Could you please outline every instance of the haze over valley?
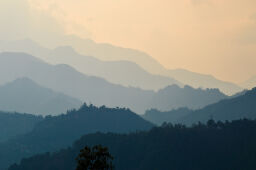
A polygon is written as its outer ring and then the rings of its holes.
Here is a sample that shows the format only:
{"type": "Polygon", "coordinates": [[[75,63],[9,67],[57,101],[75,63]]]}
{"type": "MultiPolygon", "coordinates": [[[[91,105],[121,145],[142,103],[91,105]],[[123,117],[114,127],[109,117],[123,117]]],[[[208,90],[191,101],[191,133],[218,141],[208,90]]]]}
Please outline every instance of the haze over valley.
{"type": "Polygon", "coordinates": [[[217,170],[256,170],[256,149],[254,145],[256,141],[256,50],[256,16],[256,4],[253,0],[221,1],[211,0],[149,1],[107,0],[95,1],[47,0],[0,0],[0,170],[128,170],[171,170],[217,170]]]}

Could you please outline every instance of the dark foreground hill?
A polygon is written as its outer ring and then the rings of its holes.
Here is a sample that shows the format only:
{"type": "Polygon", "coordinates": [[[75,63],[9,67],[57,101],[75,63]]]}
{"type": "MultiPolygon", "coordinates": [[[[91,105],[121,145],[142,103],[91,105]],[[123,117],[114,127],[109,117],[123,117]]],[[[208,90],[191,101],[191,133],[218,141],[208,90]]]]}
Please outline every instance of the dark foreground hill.
{"type": "Polygon", "coordinates": [[[16,162],[25,157],[31,156],[37,153],[41,153],[50,151],[54,151],[72,144],[75,140],[79,138],[85,134],[99,132],[104,132],[127,133],[131,132],[145,130],[149,130],[154,125],[146,121],[139,116],[127,109],[121,109],[117,108],[111,109],[103,106],[99,108],[91,105],[90,106],[84,105],[78,110],[74,110],[70,111],[65,115],[55,116],[48,116],[42,121],[37,124],[32,131],[24,135],[15,138],[4,143],[0,144],[0,170],[5,169],[11,164],[16,162]]]}
{"type": "Polygon", "coordinates": [[[26,114],[12,113],[0,112],[0,142],[6,141],[7,140],[18,135],[24,134],[30,132],[37,123],[43,120],[43,117],[39,116],[29,115],[31,114],[26,114]]]}
{"type": "Polygon", "coordinates": [[[108,147],[111,153],[114,157],[114,164],[116,169],[125,170],[154,170],[158,169],[163,170],[256,170],[256,149],[255,145],[256,139],[256,121],[244,120],[222,123],[220,122],[216,123],[211,120],[205,125],[199,124],[191,128],[179,125],[174,126],[170,125],[166,125],[158,128],[154,128],[148,132],[133,133],[129,135],[107,134],[98,133],[84,136],[74,144],[71,148],[63,149],[58,152],[52,154],[48,153],[34,156],[30,158],[22,160],[20,164],[11,166],[8,170],[74,170],[76,166],[75,159],[79,152],[79,150],[88,145],[91,146],[97,144],[101,144],[108,147]]]}
{"type": "Polygon", "coordinates": [[[0,110],[11,112],[28,113],[40,115],[54,115],[64,113],[69,109],[78,108],[82,105],[82,102],[76,99],[63,94],[55,92],[51,89],[45,88],[37,84],[30,79],[26,78],[21,78],[1,86],[0,87],[0,110]]]}
{"type": "Polygon", "coordinates": [[[164,122],[181,123],[189,125],[199,122],[199,121],[205,123],[210,119],[214,119],[216,121],[236,120],[245,118],[252,119],[256,119],[256,88],[249,91],[246,91],[240,94],[230,98],[222,100],[214,104],[209,105],[201,109],[197,110],[191,110],[184,108],[163,112],[159,111],[155,109],[147,111],[143,117],[148,120],[157,124],[161,124],[164,122]]]}

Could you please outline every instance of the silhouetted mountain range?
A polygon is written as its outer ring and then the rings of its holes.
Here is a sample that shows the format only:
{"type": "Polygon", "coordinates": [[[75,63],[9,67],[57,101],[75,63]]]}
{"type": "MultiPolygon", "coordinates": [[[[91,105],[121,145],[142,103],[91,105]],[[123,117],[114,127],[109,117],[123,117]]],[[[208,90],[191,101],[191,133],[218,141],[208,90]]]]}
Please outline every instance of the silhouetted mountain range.
{"type": "Polygon", "coordinates": [[[106,132],[125,133],[139,131],[144,130],[148,130],[154,126],[134,113],[127,109],[112,108],[107,108],[103,106],[99,108],[92,106],[83,105],[79,110],[72,110],[65,114],[57,116],[48,116],[42,121],[35,125],[32,131],[24,135],[19,136],[8,141],[0,144],[0,169],[6,169],[9,165],[18,161],[22,158],[30,156],[34,154],[39,153],[51,151],[55,151],[61,148],[71,145],[73,141],[79,138],[85,134],[99,132],[106,132]]]}
{"type": "Polygon", "coordinates": [[[194,111],[190,114],[181,119],[181,122],[188,124],[195,123],[199,121],[204,122],[212,118],[213,119],[217,121],[234,120],[242,119],[245,118],[252,119],[256,119],[256,88],[253,89],[249,91],[248,91],[243,95],[235,98],[223,100],[215,104],[209,105],[202,109],[194,111]]]}
{"type": "Polygon", "coordinates": [[[138,88],[149,90],[157,90],[173,84],[183,85],[174,79],[158,75],[153,75],[144,70],[138,65],[129,61],[103,61],[93,57],[89,56],[84,56],[79,54],[70,46],[65,46],[59,47],[53,50],[45,48],[41,46],[32,40],[27,39],[25,40],[17,41],[10,43],[1,43],[3,44],[0,48],[1,49],[6,51],[25,52],[39,58],[44,60],[52,64],[66,64],[71,66],[75,68],[79,71],[87,75],[95,76],[103,78],[113,83],[118,84],[125,86],[140,87],[138,88]]]}
{"type": "Polygon", "coordinates": [[[28,114],[10,113],[0,111],[0,143],[16,136],[19,135],[25,134],[31,131],[38,122],[43,120],[43,117],[41,116],[37,116],[28,114]]]}
{"type": "Polygon", "coordinates": [[[0,170],[124,170],[256,170],[256,73],[253,66],[256,62],[256,0],[238,1],[193,0],[159,1],[111,1],[33,0],[0,0],[0,170]],[[130,46],[137,49],[120,47],[124,45],[130,46]],[[239,78],[247,81],[235,83],[239,78]],[[95,164],[86,168],[87,164],[95,164]],[[81,168],[76,168],[78,163],[81,168]]]}
{"type": "Polygon", "coordinates": [[[162,65],[149,55],[143,52],[137,50],[119,47],[110,44],[102,43],[97,43],[92,40],[88,39],[82,39],[78,37],[74,36],[66,36],[54,41],[48,42],[44,42],[44,45],[52,44],[50,46],[54,47],[63,46],[71,46],[77,51],[81,54],[89,56],[93,56],[97,58],[102,60],[113,61],[125,60],[133,62],[137,64],[150,73],[153,74],[166,76],[176,80],[182,83],[182,84],[189,85],[195,88],[217,88],[226,94],[231,95],[243,90],[242,88],[232,83],[219,80],[210,75],[201,74],[182,69],[165,69],[162,65]]]}
{"type": "Polygon", "coordinates": [[[84,75],[71,67],[66,65],[51,65],[30,55],[22,53],[0,53],[0,85],[14,80],[21,77],[27,77],[42,86],[75,98],[87,103],[92,103],[96,105],[105,105],[111,107],[127,107],[138,113],[143,114],[145,110],[152,108],[152,103],[157,109],[166,110],[182,107],[200,108],[212,103],[214,103],[226,97],[217,90],[206,90],[194,89],[187,86],[182,89],[175,85],[171,86],[157,92],[135,88],[129,88],[118,85],[112,84],[101,78],[84,75]],[[164,101],[168,99],[168,102],[164,101]]]}
{"type": "Polygon", "coordinates": [[[112,107],[127,107],[139,112],[143,113],[147,103],[149,103],[144,99],[150,99],[154,92],[152,91],[147,91],[136,88],[128,88],[118,85],[112,84],[104,80],[105,79],[85,75],[77,71],[71,67],[66,65],[51,65],[30,55],[22,53],[0,53],[0,84],[12,81],[18,78],[23,77],[27,77],[34,81],[38,84],[42,86],[75,98],[87,103],[92,103],[96,105],[104,105],[112,107]]]}
{"type": "MultiPolygon", "coordinates": [[[[175,69],[171,70],[166,69],[159,63],[157,61],[147,54],[137,50],[119,47],[108,44],[100,44],[88,39],[82,39],[75,36],[66,36],[61,38],[49,41],[43,43],[44,46],[54,48],[61,46],[71,46],[79,53],[84,55],[81,60],[81,55],[74,57],[78,59],[66,60],[67,58],[58,57],[58,63],[62,63],[66,62],[73,63],[76,69],[80,71],[89,71],[95,75],[103,77],[115,83],[148,89],[158,89],[169,83],[168,85],[176,83],[189,85],[195,88],[217,88],[229,95],[242,91],[242,88],[232,83],[219,80],[210,75],[201,74],[182,69],[175,69]],[[96,57],[89,62],[92,63],[95,58],[102,60],[109,61],[107,65],[96,71],[95,70],[85,69],[82,64],[86,64],[89,60],[91,60],[84,56],[92,56],[96,57]],[[121,73],[127,75],[126,80],[118,73],[113,73],[113,70],[122,70],[121,73]],[[133,73],[132,69],[136,69],[136,76],[128,71],[129,70],[133,73]],[[117,63],[121,61],[121,69],[117,63]],[[151,82],[151,84],[147,84],[144,82],[151,82]],[[126,81],[129,77],[131,81],[126,81]],[[100,70],[104,68],[105,72],[100,70]],[[154,80],[158,80],[159,82],[154,82],[154,80]],[[112,73],[111,77],[108,73],[112,73]],[[108,68],[111,66],[115,68],[108,68]],[[123,68],[127,69],[126,72],[123,68]],[[155,76],[157,75],[163,75],[161,76],[155,76]],[[131,80],[131,76],[134,78],[131,80]]],[[[30,40],[23,41],[18,41],[9,43],[1,43],[2,50],[7,51],[26,52],[36,56],[45,58],[50,54],[44,55],[47,49],[41,47],[30,40]]]]}
{"type": "Polygon", "coordinates": [[[104,134],[100,133],[83,136],[80,140],[76,141],[73,146],[54,153],[48,153],[37,155],[27,159],[23,159],[19,165],[14,165],[8,170],[71,170],[76,168],[76,158],[80,150],[86,146],[91,146],[99,144],[108,147],[110,152],[113,156],[115,169],[126,170],[154,170],[158,169],[163,170],[246,170],[256,170],[256,159],[255,155],[256,149],[255,145],[256,139],[256,121],[240,120],[228,123],[216,123],[210,120],[206,125],[200,124],[191,128],[187,128],[181,125],[165,125],[162,127],[154,128],[148,132],[142,132],[128,135],[110,134],[104,134]]]}
{"type": "Polygon", "coordinates": [[[243,90],[241,87],[233,83],[228,82],[216,79],[216,78],[211,75],[207,75],[199,73],[192,72],[184,69],[176,69],[172,70],[168,70],[162,73],[161,75],[172,77],[178,81],[184,84],[187,84],[195,88],[200,88],[198,87],[205,88],[217,88],[221,91],[228,95],[232,95],[239,92],[243,90]]]}
{"type": "Polygon", "coordinates": [[[153,110],[147,111],[144,117],[148,120],[157,124],[161,124],[164,122],[181,123],[189,125],[199,122],[199,121],[204,123],[211,119],[218,121],[235,120],[246,118],[249,119],[256,119],[256,88],[246,92],[242,95],[238,95],[237,97],[231,97],[227,99],[222,100],[214,104],[209,105],[201,109],[197,110],[182,109],[174,110],[167,112],[161,112],[157,110],[153,110]]]}
{"type": "Polygon", "coordinates": [[[81,106],[82,102],[74,98],[58,93],[46,88],[44,88],[35,83],[31,80],[27,78],[21,78],[6,84],[0,87],[0,110],[5,111],[14,112],[27,113],[31,113],[39,115],[50,115],[48,114],[54,115],[64,113],[69,109],[79,108],[81,106]]]}

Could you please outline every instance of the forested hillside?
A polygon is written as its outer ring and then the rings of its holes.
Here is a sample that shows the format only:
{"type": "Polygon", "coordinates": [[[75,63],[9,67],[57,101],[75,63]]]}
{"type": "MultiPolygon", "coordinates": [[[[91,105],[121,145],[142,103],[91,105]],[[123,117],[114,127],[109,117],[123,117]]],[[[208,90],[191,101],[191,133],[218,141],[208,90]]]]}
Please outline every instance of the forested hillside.
{"type": "Polygon", "coordinates": [[[43,120],[43,117],[39,116],[35,116],[30,114],[10,113],[0,111],[0,142],[6,141],[7,140],[18,135],[24,134],[30,132],[34,127],[37,123],[43,120]]]}
{"type": "Polygon", "coordinates": [[[40,122],[34,127],[32,131],[24,135],[22,135],[6,142],[0,144],[0,169],[5,169],[11,164],[16,162],[23,158],[33,155],[37,153],[41,153],[51,151],[55,151],[64,147],[71,145],[74,141],[78,139],[83,135],[91,133],[100,132],[128,133],[138,131],[147,130],[151,129],[154,125],[150,122],[146,121],[139,116],[132,112],[128,109],[112,108],[107,108],[104,106],[100,107],[96,107],[92,105],[87,106],[85,103],[80,109],[68,111],[68,113],[64,115],[56,116],[47,116],[44,120],[40,122]]]}
{"type": "Polygon", "coordinates": [[[70,170],[75,169],[76,165],[75,159],[81,149],[86,146],[101,144],[108,147],[111,153],[114,157],[114,164],[116,169],[125,170],[154,170],[158,169],[163,170],[256,170],[256,149],[255,145],[256,139],[256,121],[248,120],[240,120],[224,123],[211,120],[206,125],[198,124],[190,128],[180,125],[176,125],[166,124],[161,127],[154,128],[148,132],[133,133],[129,135],[122,135],[109,133],[105,134],[99,133],[83,136],[80,140],[76,141],[72,147],[67,149],[63,149],[55,153],[48,153],[35,156],[21,161],[20,165],[13,165],[8,170],[70,170]]]}

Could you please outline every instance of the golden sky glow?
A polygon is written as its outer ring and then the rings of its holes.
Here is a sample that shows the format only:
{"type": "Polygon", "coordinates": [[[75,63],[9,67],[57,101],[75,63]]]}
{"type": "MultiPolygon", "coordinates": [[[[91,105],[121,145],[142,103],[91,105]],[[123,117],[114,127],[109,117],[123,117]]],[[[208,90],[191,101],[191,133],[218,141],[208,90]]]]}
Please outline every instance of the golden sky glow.
{"type": "Polygon", "coordinates": [[[167,68],[184,68],[189,70],[213,75],[221,79],[236,82],[242,81],[256,74],[256,0],[42,0],[30,0],[31,6],[56,18],[65,28],[66,33],[71,34],[75,34],[87,38],[91,38],[98,42],[106,42],[120,46],[138,49],[146,52],[156,59],[167,68]]]}

